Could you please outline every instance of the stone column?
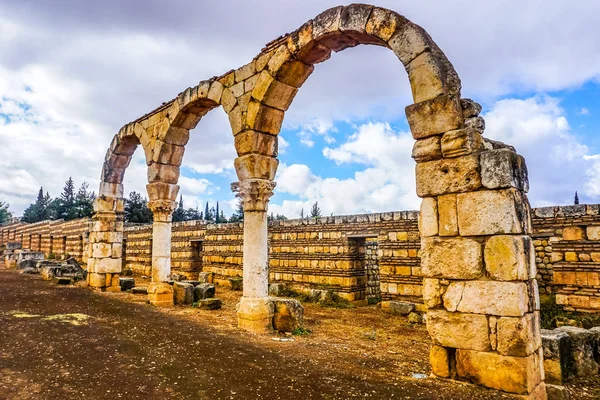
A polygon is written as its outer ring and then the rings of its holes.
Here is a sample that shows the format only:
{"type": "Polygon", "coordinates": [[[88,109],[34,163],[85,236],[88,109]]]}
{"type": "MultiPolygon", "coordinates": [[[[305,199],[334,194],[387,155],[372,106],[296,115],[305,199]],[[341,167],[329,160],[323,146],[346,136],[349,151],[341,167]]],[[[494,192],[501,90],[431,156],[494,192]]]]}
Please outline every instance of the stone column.
{"type": "Polygon", "coordinates": [[[124,205],[122,184],[108,183],[103,182],[100,186],[99,195],[94,202],[94,214],[91,222],[88,251],[83,257],[84,262],[87,256],[87,283],[91,288],[110,291],[120,291],[119,281],[122,265],[122,249],[124,205]]]}
{"type": "Polygon", "coordinates": [[[267,220],[267,207],[269,199],[273,194],[275,182],[261,179],[248,179],[231,185],[233,191],[237,192],[236,196],[242,200],[244,209],[244,236],[243,259],[243,295],[237,307],[238,326],[246,330],[258,333],[266,333],[272,331],[272,322],[274,310],[273,305],[268,296],[268,243],[267,220]]]}
{"type": "Polygon", "coordinates": [[[423,297],[427,308],[427,327],[434,343],[430,356],[433,375],[466,380],[533,399],[546,399],[540,329],[539,298],[537,289],[535,255],[531,237],[530,207],[526,195],[528,188],[527,170],[524,159],[510,146],[482,138],[485,122],[478,115],[482,107],[470,100],[442,96],[407,107],[407,115],[416,143],[412,155],[417,162],[416,171],[417,194],[423,199],[420,212],[421,264],[424,277],[423,297]]]}
{"type": "Polygon", "coordinates": [[[149,301],[156,306],[168,306],[173,305],[173,291],[172,286],[167,283],[170,277],[171,269],[171,238],[172,216],[176,206],[176,202],[169,200],[151,200],[148,205],[153,214],[152,255],[152,282],[148,289],[149,301]]]}

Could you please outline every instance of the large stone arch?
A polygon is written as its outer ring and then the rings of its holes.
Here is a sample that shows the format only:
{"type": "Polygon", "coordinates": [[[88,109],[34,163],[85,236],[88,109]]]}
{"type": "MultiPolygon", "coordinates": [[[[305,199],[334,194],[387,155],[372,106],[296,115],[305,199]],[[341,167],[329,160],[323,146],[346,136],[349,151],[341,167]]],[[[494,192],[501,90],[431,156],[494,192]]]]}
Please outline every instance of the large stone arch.
{"type": "Polygon", "coordinates": [[[539,319],[539,304],[530,228],[530,209],[526,194],[528,187],[525,163],[513,148],[484,138],[485,121],[479,115],[480,105],[469,99],[460,99],[461,82],[451,63],[425,30],[395,12],[370,5],[354,4],[328,9],[295,31],[271,42],[252,62],[233,72],[235,79],[224,84],[223,105],[229,115],[238,155],[235,165],[239,181],[231,186],[244,203],[244,294],[238,309],[238,322],[241,328],[261,332],[270,331],[273,309],[268,293],[267,204],[275,186],[274,179],[277,167],[277,138],[285,113],[299,89],[313,71],[314,65],[328,59],[332,53],[361,44],[373,44],[389,48],[396,54],[408,73],[414,103],[406,108],[406,114],[415,142],[412,155],[416,162],[417,193],[422,199],[420,218],[422,267],[424,272],[424,296],[428,307],[427,324],[434,343],[431,354],[432,371],[438,376],[468,380],[494,388],[535,398],[545,398],[539,319]],[[244,91],[237,88],[243,82],[244,91]]]}
{"type": "Polygon", "coordinates": [[[416,162],[417,193],[422,199],[420,218],[422,268],[424,272],[424,299],[428,309],[427,324],[434,343],[431,354],[432,371],[437,376],[467,380],[531,398],[546,398],[543,374],[536,275],[531,239],[530,208],[527,200],[528,180],[524,161],[513,148],[483,137],[485,122],[479,115],[481,108],[475,101],[460,98],[461,82],[451,63],[425,30],[392,10],[361,4],[328,9],[293,32],[270,42],[250,63],[185,90],[175,98],[122,128],[108,150],[90,238],[89,285],[111,289],[120,269],[123,222],[123,174],[138,143],[144,148],[148,169],[148,193],[154,217],[153,244],[153,283],[149,297],[154,304],[172,304],[172,293],[164,281],[170,271],[170,246],[171,216],[178,191],[179,168],[190,132],[207,112],[221,104],[228,115],[237,153],[235,167],[239,181],[231,185],[244,204],[244,293],[238,307],[238,326],[258,333],[272,330],[273,305],[268,296],[267,204],[274,191],[277,166],[277,139],[285,113],[297,92],[314,69],[314,65],[328,59],[332,53],[361,44],[379,45],[395,52],[408,74],[414,102],[405,111],[415,142],[412,155],[416,162]]]}

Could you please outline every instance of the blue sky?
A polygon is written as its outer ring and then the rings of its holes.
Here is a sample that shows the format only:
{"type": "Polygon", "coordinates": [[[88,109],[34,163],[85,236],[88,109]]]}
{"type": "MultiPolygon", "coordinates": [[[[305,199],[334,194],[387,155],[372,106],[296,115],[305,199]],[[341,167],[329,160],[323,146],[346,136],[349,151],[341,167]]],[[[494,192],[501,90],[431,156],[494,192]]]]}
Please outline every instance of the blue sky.
{"type": "MultiPolygon", "coordinates": [[[[177,0],[168,7],[156,0],[146,1],[144,13],[139,13],[139,2],[108,0],[99,4],[61,0],[48,4],[24,0],[0,3],[0,200],[9,202],[17,215],[35,198],[40,185],[56,197],[69,175],[78,183],[86,180],[96,191],[102,162],[108,143],[120,127],[200,81],[247,63],[271,39],[296,28],[336,2],[327,0],[242,2],[231,0],[206,4],[200,2],[177,0]]],[[[425,0],[421,2],[382,0],[377,4],[396,10],[427,29],[455,66],[463,81],[463,97],[471,97],[483,105],[487,137],[514,145],[528,162],[531,183],[530,200],[533,206],[571,203],[576,189],[582,202],[600,203],[600,83],[600,41],[596,32],[600,21],[600,3],[590,0],[577,0],[575,5],[557,0],[523,2],[514,0],[488,2],[425,0]]],[[[318,200],[324,214],[342,214],[419,208],[414,186],[414,163],[410,157],[412,144],[403,110],[411,101],[408,80],[400,62],[388,49],[364,46],[337,54],[317,67],[290,107],[281,133],[276,195],[271,200],[270,211],[294,217],[318,200]]],[[[186,207],[218,202],[228,215],[236,202],[228,186],[235,180],[233,140],[224,111],[217,109],[208,114],[191,134],[179,183],[186,207]]],[[[125,191],[145,192],[146,175],[142,152],[138,150],[126,174],[125,191]]]]}

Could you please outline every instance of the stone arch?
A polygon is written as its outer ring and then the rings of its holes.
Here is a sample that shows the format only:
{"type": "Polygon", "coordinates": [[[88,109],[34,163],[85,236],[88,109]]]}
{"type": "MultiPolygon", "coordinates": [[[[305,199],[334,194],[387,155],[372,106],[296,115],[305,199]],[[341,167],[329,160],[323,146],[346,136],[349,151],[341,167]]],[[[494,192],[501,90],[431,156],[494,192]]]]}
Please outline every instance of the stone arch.
{"type": "Polygon", "coordinates": [[[415,143],[412,155],[416,162],[416,192],[422,199],[420,218],[422,267],[424,274],[424,298],[428,308],[427,324],[434,343],[431,354],[433,373],[438,376],[468,380],[490,387],[535,398],[545,398],[539,319],[539,303],[531,237],[530,208],[526,194],[528,187],[525,162],[512,147],[484,138],[485,121],[479,115],[482,106],[469,99],[461,99],[461,81],[453,66],[425,30],[393,11],[368,5],[353,4],[328,9],[295,31],[268,44],[252,62],[233,72],[234,79],[224,83],[223,106],[228,113],[238,155],[235,165],[239,181],[231,187],[244,202],[244,294],[238,308],[238,326],[253,331],[264,332],[272,329],[273,304],[268,295],[267,204],[275,186],[274,180],[277,167],[277,139],[285,114],[299,89],[313,71],[314,65],[328,59],[332,53],[361,44],[372,44],[388,48],[396,54],[408,73],[414,103],[406,108],[406,115],[415,143]],[[489,365],[508,366],[489,369],[489,365]]]}

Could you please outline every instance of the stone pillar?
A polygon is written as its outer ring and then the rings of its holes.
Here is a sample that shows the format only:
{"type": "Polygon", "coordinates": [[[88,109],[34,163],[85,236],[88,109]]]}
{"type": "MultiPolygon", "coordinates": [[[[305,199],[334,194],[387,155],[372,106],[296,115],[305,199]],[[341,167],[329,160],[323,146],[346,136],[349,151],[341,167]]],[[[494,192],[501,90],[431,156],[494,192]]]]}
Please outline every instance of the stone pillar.
{"type": "Polygon", "coordinates": [[[173,305],[173,287],[166,282],[170,279],[171,269],[171,239],[172,217],[173,212],[176,206],[176,202],[171,200],[152,200],[148,205],[153,214],[152,255],[152,282],[148,288],[149,302],[157,306],[169,306],[173,305]]]}
{"type": "Polygon", "coordinates": [[[269,199],[273,194],[275,183],[269,180],[257,179],[249,179],[232,184],[232,189],[243,202],[244,212],[243,280],[243,296],[237,306],[238,326],[243,329],[257,333],[267,333],[273,330],[272,323],[274,307],[268,296],[268,243],[267,220],[267,207],[269,199]]]}
{"type": "Polygon", "coordinates": [[[100,186],[99,195],[94,202],[94,214],[91,222],[88,251],[83,257],[84,261],[87,255],[87,285],[95,289],[113,291],[120,291],[119,281],[122,265],[122,249],[124,205],[122,184],[108,183],[103,182],[100,186]]]}
{"type": "Polygon", "coordinates": [[[527,171],[524,160],[512,147],[482,138],[485,122],[478,115],[482,107],[473,101],[446,96],[439,97],[407,107],[407,116],[416,142],[413,151],[413,157],[417,162],[416,171],[417,193],[422,199],[419,224],[421,236],[421,264],[424,277],[423,297],[427,308],[427,327],[434,343],[430,356],[433,374],[440,377],[465,380],[533,399],[546,399],[540,329],[539,304],[536,277],[535,254],[531,238],[530,208],[526,194],[528,187],[527,171]]]}

